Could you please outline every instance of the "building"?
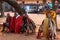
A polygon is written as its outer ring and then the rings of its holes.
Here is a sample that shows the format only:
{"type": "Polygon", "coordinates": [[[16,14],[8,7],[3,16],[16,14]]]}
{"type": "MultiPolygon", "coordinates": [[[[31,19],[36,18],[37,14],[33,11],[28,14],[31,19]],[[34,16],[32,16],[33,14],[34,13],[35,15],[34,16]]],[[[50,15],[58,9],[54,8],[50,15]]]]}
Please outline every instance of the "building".
{"type": "MultiPolygon", "coordinates": [[[[19,4],[23,2],[24,1],[25,4],[35,3],[36,5],[37,1],[39,3],[43,3],[43,0],[18,0],[17,1],[19,4]]],[[[51,0],[46,0],[46,2],[51,2],[51,0]]]]}

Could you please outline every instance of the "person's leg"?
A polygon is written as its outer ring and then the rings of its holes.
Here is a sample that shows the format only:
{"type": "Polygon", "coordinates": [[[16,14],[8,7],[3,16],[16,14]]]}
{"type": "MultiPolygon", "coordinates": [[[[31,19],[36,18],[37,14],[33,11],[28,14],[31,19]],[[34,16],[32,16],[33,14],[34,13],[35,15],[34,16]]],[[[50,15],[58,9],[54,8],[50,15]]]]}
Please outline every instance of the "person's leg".
{"type": "Polygon", "coordinates": [[[41,35],[42,31],[39,29],[37,37],[37,39],[41,39],[41,35]]]}
{"type": "Polygon", "coordinates": [[[6,23],[3,23],[3,28],[2,32],[5,31],[6,23]]]}
{"type": "Polygon", "coordinates": [[[29,33],[29,26],[25,26],[25,31],[26,29],[25,35],[28,35],[29,33]]]}
{"type": "Polygon", "coordinates": [[[25,25],[24,23],[21,29],[21,32],[24,33],[25,31],[25,25]]]}

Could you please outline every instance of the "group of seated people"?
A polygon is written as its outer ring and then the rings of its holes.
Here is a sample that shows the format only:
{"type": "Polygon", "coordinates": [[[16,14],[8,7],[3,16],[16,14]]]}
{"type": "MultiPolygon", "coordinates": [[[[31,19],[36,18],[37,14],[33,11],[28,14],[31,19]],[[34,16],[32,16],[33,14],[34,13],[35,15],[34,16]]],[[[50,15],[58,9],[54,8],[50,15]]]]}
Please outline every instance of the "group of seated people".
{"type": "Polygon", "coordinates": [[[36,27],[34,23],[28,16],[29,15],[23,14],[23,16],[22,16],[15,12],[14,15],[14,17],[11,17],[9,13],[7,14],[6,21],[7,22],[3,23],[3,28],[2,32],[6,32],[19,33],[26,33],[26,34],[30,32],[28,31],[33,31],[31,33],[35,32],[35,29],[36,27]]]}

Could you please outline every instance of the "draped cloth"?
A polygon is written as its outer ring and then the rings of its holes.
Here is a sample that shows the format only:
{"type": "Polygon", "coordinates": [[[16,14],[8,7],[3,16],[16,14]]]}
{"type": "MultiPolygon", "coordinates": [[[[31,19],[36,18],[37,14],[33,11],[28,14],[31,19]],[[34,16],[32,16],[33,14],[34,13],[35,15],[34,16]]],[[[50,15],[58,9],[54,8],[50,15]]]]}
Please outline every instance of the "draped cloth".
{"type": "Polygon", "coordinates": [[[23,23],[22,16],[18,16],[15,21],[15,33],[19,33],[21,31],[22,25],[23,23]]]}
{"type": "Polygon", "coordinates": [[[48,40],[49,36],[49,22],[47,17],[45,20],[44,18],[44,22],[42,26],[43,34],[44,40],[48,40]]]}
{"type": "Polygon", "coordinates": [[[21,29],[23,23],[22,16],[18,15],[20,16],[14,17],[12,18],[10,26],[10,31],[15,31],[13,32],[18,33],[22,30],[21,29]]]}

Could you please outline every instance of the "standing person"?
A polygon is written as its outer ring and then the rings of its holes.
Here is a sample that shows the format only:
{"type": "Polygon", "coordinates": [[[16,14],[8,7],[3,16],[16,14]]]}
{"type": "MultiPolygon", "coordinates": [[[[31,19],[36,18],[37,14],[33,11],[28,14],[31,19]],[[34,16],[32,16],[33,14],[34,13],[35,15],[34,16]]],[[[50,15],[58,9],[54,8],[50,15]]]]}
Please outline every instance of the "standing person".
{"type": "MultiPolygon", "coordinates": [[[[53,23],[53,27],[51,28],[54,31],[52,32],[54,36],[54,34],[57,36],[57,34],[56,34],[56,21],[55,22],[56,14],[55,11],[52,10],[50,10],[50,7],[48,6],[48,7],[46,7],[47,9],[45,10],[44,14],[50,14],[50,17],[53,23]],[[53,28],[53,29],[52,28],[53,28]]],[[[47,18],[47,15],[46,15],[47,18]]],[[[50,24],[51,24],[51,23],[50,24]]],[[[51,25],[50,26],[51,26],[51,25]]]]}
{"type": "MultiPolygon", "coordinates": [[[[51,20],[53,24],[52,28],[51,28],[53,32],[52,33],[53,33],[53,37],[55,32],[55,35],[58,35],[56,34],[56,23],[54,18],[56,17],[56,15],[54,11],[50,10],[50,9],[48,5],[44,7],[47,9],[44,12],[45,15],[46,15],[46,18],[43,20],[43,22],[42,22],[42,31],[43,31],[43,37],[44,37],[44,40],[48,40],[50,33],[49,33],[49,27],[51,24],[49,21],[51,17],[51,20]],[[53,28],[53,29],[52,28],[53,28]]],[[[41,34],[40,35],[41,35],[41,34]]]]}
{"type": "Polygon", "coordinates": [[[3,24],[3,30],[1,31],[7,31],[8,32],[10,28],[11,17],[9,13],[8,13],[6,18],[6,22],[4,23],[3,24]]]}

